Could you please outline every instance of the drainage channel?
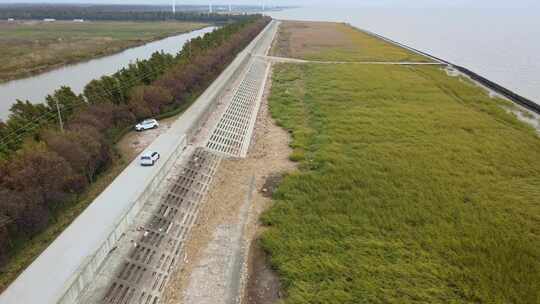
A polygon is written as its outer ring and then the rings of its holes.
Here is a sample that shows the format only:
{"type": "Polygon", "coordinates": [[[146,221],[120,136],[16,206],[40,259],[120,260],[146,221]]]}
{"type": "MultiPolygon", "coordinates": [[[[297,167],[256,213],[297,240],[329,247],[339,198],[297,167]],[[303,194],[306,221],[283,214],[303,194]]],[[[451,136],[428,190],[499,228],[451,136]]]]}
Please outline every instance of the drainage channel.
{"type": "Polygon", "coordinates": [[[101,302],[108,304],[155,304],[160,303],[162,292],[181,257],[184,242],[188,233],[195,222],[202,203],[221,159],[219,156],[202,148],[197,148],[184,166],[176,168],[178,174],[171,179],[169,188],[159,202],[146,225],[137,227],[137,238],[130,240],[130,248],[115,273],[114,278],[101,302]]]}
{"type": "Polygon", "coordinates": [[[230,103],[212,132],[206,147],[211,150],[228,156],[239,157],[245,157],[250,144],[253,128],[259,107],[264,85],[268,71],[268,64],[263,59],[255,58],[250,68],[235,93],[230,103]]]}

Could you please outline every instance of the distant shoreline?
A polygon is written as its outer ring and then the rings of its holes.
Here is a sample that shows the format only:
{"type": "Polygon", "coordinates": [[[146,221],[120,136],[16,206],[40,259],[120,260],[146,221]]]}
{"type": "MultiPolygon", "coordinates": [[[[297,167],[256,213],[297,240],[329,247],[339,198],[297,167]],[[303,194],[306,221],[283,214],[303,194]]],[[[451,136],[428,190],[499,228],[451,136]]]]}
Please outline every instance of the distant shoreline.
{"type": "Polygon", "coordinates": [[[520,105],[540,115],[540,103],[533,101],[510,90],[478,74],[467,68],[450,62],[425,52],[388,38],[373,32],[362,29],[348,23],[347,25],[367,34],[393,44],[397,46],[402,47],[416,53],[430,58],[438,62],[443,63],[465,75],[472,79],[474,82],[507,98],[511,101],[520,105]]]}

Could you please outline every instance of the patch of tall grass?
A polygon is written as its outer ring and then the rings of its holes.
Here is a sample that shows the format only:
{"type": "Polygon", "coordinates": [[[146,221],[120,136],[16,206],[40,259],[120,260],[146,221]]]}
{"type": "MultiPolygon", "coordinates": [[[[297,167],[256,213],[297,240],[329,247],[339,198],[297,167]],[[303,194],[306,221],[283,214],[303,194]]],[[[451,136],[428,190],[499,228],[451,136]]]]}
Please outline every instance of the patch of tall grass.
{"type": "Polygon", "coordinates": [[[302,170],[285,178],[275,196],[276,203],[262,218],[269,227],[262,237],[263,247],[271,253],[271,262],[280,274],[287,294],[286,303],[540,303],[540,139],[532,128],[520,122],[501,107],[506,101],[489,98],[485,92],[464,79],[452,78],[436,67],[335,65],[281,65],[276,67],[270,101],[271,112],[279,124],[292,133],[294,151],[292,158],[300,162],[302,170]]]}

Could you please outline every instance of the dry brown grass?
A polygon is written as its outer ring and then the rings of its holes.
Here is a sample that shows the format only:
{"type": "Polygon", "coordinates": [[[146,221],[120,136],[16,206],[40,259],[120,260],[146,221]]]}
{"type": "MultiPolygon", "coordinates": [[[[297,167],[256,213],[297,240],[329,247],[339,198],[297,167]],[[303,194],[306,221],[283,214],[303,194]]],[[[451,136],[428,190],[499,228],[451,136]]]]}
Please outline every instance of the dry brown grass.
{"type": "Polygon", "coordinates": [[[199,23],[171,22],[89,22],[81,23],[65,22],[45,23],[34,21],[30,22],[18,22],[12,23],[0,22],[0,44],[2,48],[0,54],[0,82],[24,77],[52,69],[64,65],[78,62],[101,56],[112,54],[122,50],[168,36],[201,28],[206,25],[199,23]]]}
{"type": "Polygon", "coordinates": [[[430,59],[386,42],[362,32],[344,23],[316,22],[294,21],[285,21],[281,25],[277,39],[272,51],[273,55],[283,57],[322,61],[382,61],[386,62],[390,61],[425,62],[429,62],[430,59]]]}

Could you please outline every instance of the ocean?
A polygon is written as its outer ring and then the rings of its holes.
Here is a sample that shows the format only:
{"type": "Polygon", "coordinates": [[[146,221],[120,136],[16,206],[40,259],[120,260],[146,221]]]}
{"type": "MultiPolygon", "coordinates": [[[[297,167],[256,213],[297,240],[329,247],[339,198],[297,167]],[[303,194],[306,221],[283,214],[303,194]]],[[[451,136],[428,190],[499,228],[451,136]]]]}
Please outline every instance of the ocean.
{"type": "Polygon", "coordinates": [[[265,12],[275,18],[282,19],[329,21],[347,22],[354,26],[374,32],[469,69],[535,102],[540,104],[540,8],[488,8],[472,7],[466,8],[448,7],[410,8],[386,6],[367,6],[363,8],[340,8],[318,7],[289,9],[275,12],[265,12]]]}

